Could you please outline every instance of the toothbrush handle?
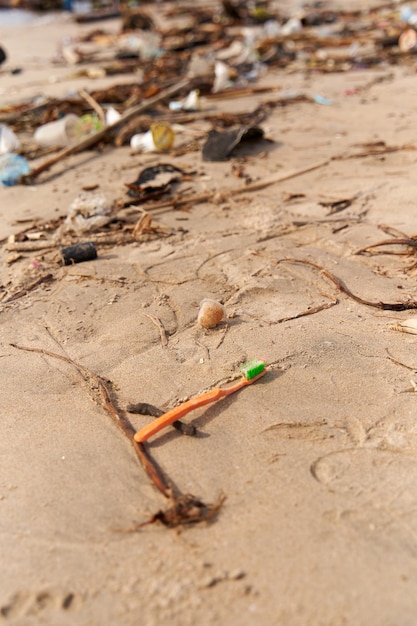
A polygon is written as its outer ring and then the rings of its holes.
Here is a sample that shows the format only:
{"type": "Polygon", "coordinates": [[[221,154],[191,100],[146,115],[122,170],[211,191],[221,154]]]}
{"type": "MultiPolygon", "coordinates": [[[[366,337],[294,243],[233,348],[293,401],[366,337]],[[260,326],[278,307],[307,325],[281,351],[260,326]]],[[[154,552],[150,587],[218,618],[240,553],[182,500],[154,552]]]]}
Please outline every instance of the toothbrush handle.
{"type": "Polygon", "coordinates": [[[193,398],[168,412],[156,419],[140,430],[134,436],[135,442],[142,442],[146,441],[152,436],[161,430],[195,409],[216,401],[254,382],[266,372],[262,372],[257,376],[250,380],[243,378],[233,385],[225,389],[216,388],[193,398]]]}
{"type": "Polygon", "coordinates": [[[138,442],[143,442],[147,440],[153,435],[163,428],[169,425],[195,409],[216,401],[227,394],[228,390],[224,390],[216,388],[189,400],[154,420],[135,434],[134,439],[138,442]]]}

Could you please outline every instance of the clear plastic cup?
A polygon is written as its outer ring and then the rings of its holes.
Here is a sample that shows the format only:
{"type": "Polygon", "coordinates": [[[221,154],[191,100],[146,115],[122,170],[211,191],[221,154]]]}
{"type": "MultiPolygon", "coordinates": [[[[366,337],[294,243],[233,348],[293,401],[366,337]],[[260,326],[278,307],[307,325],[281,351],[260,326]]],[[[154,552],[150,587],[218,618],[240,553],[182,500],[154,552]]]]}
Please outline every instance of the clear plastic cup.
{"type": "Polygon", "coordinates": [[[76,130],[79,123],[79,117],[73,114],[69,114],[60,119],[41,126],[35,131],[34,138],[35,142],[40,146],[49,147],[54,146],[61,147],[65,147],[71,144],[76,138],[77,134],[76,130]]]}

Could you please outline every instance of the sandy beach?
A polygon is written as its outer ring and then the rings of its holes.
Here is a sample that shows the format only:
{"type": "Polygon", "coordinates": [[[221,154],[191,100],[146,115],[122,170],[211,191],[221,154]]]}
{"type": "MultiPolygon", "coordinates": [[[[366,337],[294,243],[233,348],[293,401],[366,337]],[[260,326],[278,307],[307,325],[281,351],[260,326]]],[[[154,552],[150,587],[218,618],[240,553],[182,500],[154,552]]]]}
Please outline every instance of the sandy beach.
{"type": "MultiPolygon", "coordinates": [[[[398,330],[398,324],[416,316],[415,222],[417,121],[415,101],[416,64],[412,61],[338,72],[267,70],[255,84],[266,91],[229,98],[202,98],[202,108],[220,113],[244,113],[287,94],[303,94],[304,100],[273,108],[261,125],[266,137],[257,144],[242,144],[228,161],[203,162],[200,149],[179,154],[132,154],[129,145],[80,152],[58,163],[31,184],[0,188],[0,339],[1,405],[0,440],[0,624],[22,626],[196,626],[416,626],[417,516],[416,336],[398,330]],[[58,250],[13,251],[10,237],[38,223],[65,217],[78,194],[91,187],[111,204],[126,197],[126,187],[144,167],[163,162],[181,168],[191,176],[179,183],[176,193],[214,193],[212,199],[180,209],[168,206],[152,213],[153,232],[139,241],[98,246],[97,260],[63,266],[58,250]],[[173,528],[156,523],[133,529],[170,505],[148,478],[132,446],[97,399],[97,378],[105,382],[122,414],[131,403],[146,402],[166,410],[200,393],[235,380],[241,366],[252,358],[265,360],[267,373],[250,387],[183,418],[197,427],[197,437],[187,437],[170,428],[152,439],[146,447],[174,488],[210,504],[226,498],[211,521],[173,528]],[[227,317],[209,331],[196,324],[200,303],[206,297],[223,303],[227,317]],[[278,182],[253,191],[228,192],[272,178],[278,182]],[[409,237],[408,244],[365,247],[409,237]]],[[[41,96],[56,97],[133,81],[131,74],[91,78],[74,75],[79,67],[53,62],[62,41],[93,30],[64,15],[17,27],[0,27],[0,43],[9,55],[0,75],[0,103],[3,107],[41,96]]],[[[179,135],[179,141],[199,140],[211,129],[208,121],[198,118],[179,135]]],[[[128,414],[134,429],[142,429],[150,417],[128,414]]],[[[99,23],[109,33],[119,33],[120,19],[99,23]]]]}

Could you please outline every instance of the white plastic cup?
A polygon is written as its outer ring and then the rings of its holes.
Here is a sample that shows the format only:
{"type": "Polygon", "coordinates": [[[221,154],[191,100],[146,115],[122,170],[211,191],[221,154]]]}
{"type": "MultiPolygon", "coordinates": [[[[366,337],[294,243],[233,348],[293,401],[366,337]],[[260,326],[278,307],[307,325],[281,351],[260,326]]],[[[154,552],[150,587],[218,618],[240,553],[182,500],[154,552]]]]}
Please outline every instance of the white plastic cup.
{"type": "Polygon", "coordinates": [[[53,122],[48,123],[39,127],[35,132],[34,137],[35,142],[40,146],[48,147],[52,146],[65,147],[72,143],[76,138],[76,128],[80,118],[73,114],[68,114],[62,118],[53,122]]]}
{"type": "Polygon", "coordinates": [[[20,149],[20,141],[12,130],[7,126],[3,124],[0,124],[0,155],[10,153],[20,149]]]}
{"type": "Polygon", "coordinates": [[[151,131],[149,131],[143,134],[136,134],[131,137],[130,144],[132,151],[136,153],[141,152],[147,152],[156,151],[156,149],[151,131]]]}
{"type": "Polygon", "coordinates": [[[110,106],[107,110],[106,113],[106,125],[109,126],[113,125],[121,119],[121,115],[117,110],[110,106]]]}

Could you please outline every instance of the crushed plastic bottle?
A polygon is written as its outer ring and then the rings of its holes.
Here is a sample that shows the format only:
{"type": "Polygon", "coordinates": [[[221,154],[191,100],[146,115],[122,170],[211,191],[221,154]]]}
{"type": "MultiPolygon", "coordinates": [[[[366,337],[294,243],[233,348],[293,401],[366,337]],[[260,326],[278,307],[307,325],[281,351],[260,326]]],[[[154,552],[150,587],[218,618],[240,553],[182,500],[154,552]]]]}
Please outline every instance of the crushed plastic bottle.
{"type": "Polygon", "coordinates": [[[13,153],[9,153],[4,155],[0,156],[0,184],[7,187],[18,184],[20,177],[30,173],[30,167],[28,161],[23,156],[13,153]]]}

